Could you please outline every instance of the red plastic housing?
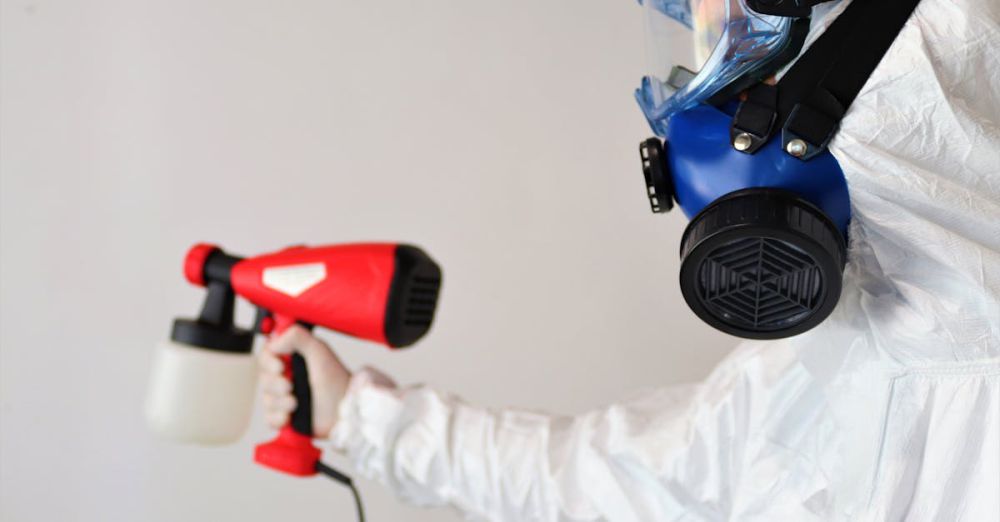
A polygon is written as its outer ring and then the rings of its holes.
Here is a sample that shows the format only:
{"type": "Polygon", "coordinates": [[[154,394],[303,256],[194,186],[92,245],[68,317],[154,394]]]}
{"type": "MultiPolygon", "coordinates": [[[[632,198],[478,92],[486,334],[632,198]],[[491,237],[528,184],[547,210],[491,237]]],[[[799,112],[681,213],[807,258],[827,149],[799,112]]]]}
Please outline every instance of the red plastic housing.
{"type": "Polygon", "coordinates": [[[387,345],[384,328],[385,312],[395,266],[394,254],[397,245],[393,243],[370,243],[315,247],[294,247],[275,253],[244,259],[232,267],[230,282],[236,293],[258,306],[280,315],[291,317],[298,321],[320,326],[387,345]]]}
{"type": "Polygon", "coordinates": [[[316,467],[321,455],[321,450],[313,445],[311,437],[296,432],[289,424],[281,428],[277,437],[271,441],[256,446],[254,454],[254,461],[273,469],[297,476],[310,476],[316,474],[316,467]]]}

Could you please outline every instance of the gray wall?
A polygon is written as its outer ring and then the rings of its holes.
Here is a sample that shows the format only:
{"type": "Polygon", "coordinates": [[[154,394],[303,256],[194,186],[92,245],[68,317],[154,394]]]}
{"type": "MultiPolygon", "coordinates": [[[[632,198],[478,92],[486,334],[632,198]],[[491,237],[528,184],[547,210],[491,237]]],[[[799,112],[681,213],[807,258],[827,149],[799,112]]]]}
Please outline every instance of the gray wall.
{"type": "MultiPolygon", "coordinates": [[[[236,253],[253,254],[290,244],[403,239],[424,245],[445,267],[446,279],[437,326],[420,346],[400,354],[324,332],[350,365],[375,364],[405,383],[427,382],[487,406],[516,406],[565,413],[581,412],[641,388],[700,378],[734,342],[700,324],[685,306],[676,285],[678,237],[685,223],[681,214],[653,217],[644,199],[636,148],[650,133],[630,94],[644,70],[641,9],[633,2],[412,2],[95,0],[90,2],[3,0],[0,108],[0,328],[0,517],[4,520],[166,521],[187,520],[280,520],[291,512],[327,520],[353,520],[346,491],[324,480],[298,481],[256,467],[249,462],[252,444],[270,436],[259,417],[240,444],[222,449],[178,447],[152,438],[142,424],[141,407],[152,346],[165,336],[172,316],[195,314],[202,294],[180,277],[180,260],[190,243],[216,241],[236,253]]],[[[360,482],[372,520],[459,520],[454,514],[405,507],[372,482],[360,482]]]]}

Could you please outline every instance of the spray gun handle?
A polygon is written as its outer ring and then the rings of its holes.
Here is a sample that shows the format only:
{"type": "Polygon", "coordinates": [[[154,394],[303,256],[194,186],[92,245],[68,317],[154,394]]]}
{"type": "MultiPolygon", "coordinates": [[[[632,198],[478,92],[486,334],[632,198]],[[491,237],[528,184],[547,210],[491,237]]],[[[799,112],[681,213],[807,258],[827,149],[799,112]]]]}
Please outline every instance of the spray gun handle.
{"type": "Polygon", "coordinates": [[[314,432],[312,415],[311,392],[307,367],[304,357],[298,353],[280,356],[285,366],[285,375],[292,383],[292,389],[296,402],[296,407],[290,416],[289,425],[297,432],[312,438],[314,432]]]}
{"type": "MultiPolygon", "coordinates": [[[[321,451],[312,444],[313,433],[311,395],[307,368],[304,358],[298,353],[280,356],[285,366],[284,374],[292,383],[292,388],[297,404],[290,417],[290,422],[281,428],[277,437],[271,441],[258,445],[255,449],[255,461],[270,468],[297,476],[310,476],[316,474],[321,451]]],[[[275,315],[270,325],[265,324],[266,318],[258,321],[261,331],[269,330],[278,335],[296,323],[295,319],[285,316],[275,315]]],[[[306,325],[310,330],[312,325],[306,325]]]]}

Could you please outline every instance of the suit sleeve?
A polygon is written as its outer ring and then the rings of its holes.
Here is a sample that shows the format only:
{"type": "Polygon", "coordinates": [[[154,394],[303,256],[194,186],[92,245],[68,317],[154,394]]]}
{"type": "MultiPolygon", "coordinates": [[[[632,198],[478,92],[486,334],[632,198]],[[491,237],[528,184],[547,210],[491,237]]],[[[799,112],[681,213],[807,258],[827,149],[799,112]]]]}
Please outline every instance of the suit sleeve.
{"type": "Polygon", "coordinates": [[[334,448],[348,457],[358,473],[384,483],[407,502],[426,506],[453,505],[475,519],[542,521],[627,521],[709,519],[725,518],[730,511],[731,478],[739,466],[738,441],[745,438],[746,425],[730,392],[741,386],[739,376],[720,370],[706,384],[650,390],[629,400],[575,416],[550,415],[514,409],[491,410],[470,405],[456,397],[422,386],[401,388],[376,370],[366,369],[355,374],[340,408],[340,418],[330,437],[334,448]]]}

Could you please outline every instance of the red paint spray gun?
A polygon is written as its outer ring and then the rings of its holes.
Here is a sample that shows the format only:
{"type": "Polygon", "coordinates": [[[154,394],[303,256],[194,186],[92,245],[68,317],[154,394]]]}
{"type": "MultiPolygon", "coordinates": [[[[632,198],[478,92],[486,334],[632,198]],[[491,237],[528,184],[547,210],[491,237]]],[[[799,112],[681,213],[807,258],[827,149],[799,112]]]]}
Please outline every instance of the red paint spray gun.
{"type": "MultiPolygon", "coordinates": [[[[248,258],[233,257],[214,245],[198,244],[189,250],[184,263],[184,274],[190,283],[207,288],[205,303],[197,319],[175,319],[170,342],[161,344],[155,357],[147,402],[147,419],[152,429],[173,439],[188,442],[215,444],[237,441],[247,427],[252,412],[256,373],[255,362],[251,352],[255,331],[268,335],[279,334],[292,325],[319,326],[395,348],[405,347],[419,340],[431,327],[441,283],[440,267],[419,248],[405,244],[372,243],[309,247],[293,247],[274,253],[248,258]],[[254,330],[237,327],[233,321],[236,295],[259,307],[254,330]]],[[[314,446],[308,371],[302,356],[295,354],[285,358],[286,374],[291,380],[298,407],[274,440],[256,446],[254,458],[259,464],[294,475],[309,476],[321,471],[349,485],[351,480],[319,462],[320,450],[314,446]]]]}

